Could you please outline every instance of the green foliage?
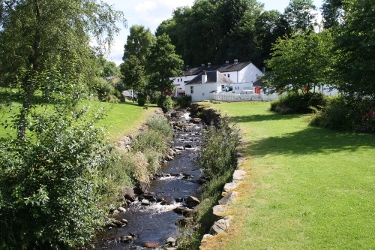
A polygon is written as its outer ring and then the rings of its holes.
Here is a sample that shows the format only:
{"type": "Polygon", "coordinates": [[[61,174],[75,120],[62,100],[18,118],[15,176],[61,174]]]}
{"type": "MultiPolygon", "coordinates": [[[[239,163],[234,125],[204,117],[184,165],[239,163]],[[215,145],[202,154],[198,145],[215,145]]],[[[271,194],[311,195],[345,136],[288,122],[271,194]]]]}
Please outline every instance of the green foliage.
{"type": "Polygon", "coordinates": [[[148,164],[147,169],[149,175],[155,173],[159,168],[163,158],[167,153],[169,149],[170,145],[170,141],[172,137],[172,129],[168,123],[167,120],[162,117],[152,116],[147,122],[149,129],[146,131],[137,135],[133,140],[132,147],[132,152],[142,152],[148,164]]]}
{"type": "Polygon", "coordinates": [[[317,25],[316,14],[313,12],[317,9],[313,4],[313,0],[291,0],[289,4],[286,8],[284,14],[287,21],[292,28],[296,32],[301,32],[314,31],[314,26],[317,25]]]}
{"type": "Polygon", "coordinates": [[[96,78],[95,81],[97,83],[95,83],[97,90],[98,98],[100,101],[107,102],[117,102],[118,100],[118,98],[116,96],[117,91],[115,87],[111,82],[106,80],[103,78],[96,78]]]}
{"type": "Polygon", "coordinates": [[[181,69],[183,65],[183,62],[179,55],[175,53],[175,46],[171,44],[170,38],[165,34],[164,34],[156,38],[156,42],[150,49],[150,54],[147,60],[147,67],[146,69],[150,77],[149,80],[150,81],[148,87],[153,90],[158,91],[162,93],[173,93],[174,88],[173,81],[171,78],[183,75],[181,69]]]}
{"type": "Polygon", "coordinates": [[[225,184],[230,181],[234,171],[237,167],[236,148],[239,144],[239,136],[237,128],[229,125],[228,119],[225,118],[218,122],[216,127],[213,125],[207,128],[204,132],[204,142],[202,146],[201,154],[198,160],[204,173],[211,178],[204,186],[203,192],[201,196],[201,202],[194,216],[194,223],[183,229],[178,240],[179,244],[178,245],[179,249],[196,249],[203,235],[206,234],[214,222],[214,217],[212,213],[212,207],[217,204],[218,201],[221,197],[221,193],[225,184]],[[193,226],[195,228],[191,234],[193,226]]]}
{"type": "Polygon", "coordinates": [[[138,97],[137,101],[139,106],[144,106],[147,100],[146,98],[141,96],[142,97],[138,97]]]}
{"type": "Polygon", "coordinates": [[[168,139],[170,139],[172,136],[173,132],[172,128],[165,117],[158,115],[154,115],[149,118],[146,123],[150,128],[161,133],[168,139]]]}
{"type": "Polygon", "coordinates": [[[104,141],[103,130],[93,127],[93,121],[87,123],[84,110],[78,110],[71,116],[59,109],[55,113],[36,116],[31,127],[33,139],[24,141],[5,139],[0,142],[1,153],[0,160],[0,186],[4,188],[0,189],[0,219],[2,227],[2,233],[0,237],[0,246],[12,249],[70,249],[87,244],[94,233],[94,228],[103,223],[104,210],[97,205],[101,199],[101,188],[105,185],[106,179],[101,177],[101,172],[112,163],[111,146],[104,141]]]}
{"type": "Polygon", "coordinates": [[[230,126],[228,121],[225,117],[219,121],[218,126],[210,126],[208,129],[204,131],[204,141],[200,157],[199,162],[204,173],[214,179],[222,175],[228,171],[233,171],[237,167],[236,148],[239,142],[239,134],[237,130],[234,126],[230,126]]]}
{"type": "Polygon", "coordinates": [[[264,78],[269,86],[275,91],[278,90],[285,92],[292,91],[297,92],[302,90],[305,91],[313,90],[323,84],[330,85],[331,79],[329,79],[330,75],[329,73],[332,65],[332,53],[330,52],[332,37],[331,33],[327,32],[315,33],[312,32],[308,34],[293,34],[290,38],[280,39],[273,46],[272,58],[266,62],[267,66],[270,70],[264,78]]]}
{"type": "Polygon", "coordinates": [[[312,107],[318,108],[324,106],[326,102],[325,96],[321,93],[314,93],[310,92],[304,93],[300,92],[296,93],[295,92],[291,92],[284,95],[281,95],[279,99],[271,102],[271,111],[273,111],[284,114],[298,113],[303,114],[312,112],[312,107]]]}
{"type": "Polygon", "coordinates": [[[315,113],[310,123],[313,125],[327,128],[335,130],[352,131],[365,132],[370,133],[374,132],[374,123],[373,110],[375,106],[373,100],[356,100],[354,101],[349,99],[344,96],[338,96],[329,98],[327,104],[323,108],[319,110],[315,110],[315,113]]]}
{"type": "Polygon", "coordinates": [[[174,102],[170,96],[166,96],[160,95],[157,99],[157,103],[158,107],[162,108],[163,112],[165,113],[172,109],[173,109],[174,103],[174,102]]]}
{"type": "Polygon", "coordinates": [[[181,108],[186,108],[190,106],[192,102],[192,97],[190,95],[186,95],[184,96],[178,97],[176,100],[177,105],[181,108]]]}
{"type": "Polygon", "coordinates": [[[186,65],[195,66],[199,66],[203,63],[211,62],[214,64],[222,64],[229,60],[239,59],[241,61],[251,61],[259,67],[263,66],[264,59],[268,58],[270,50],[270,46],[277,38],[289,32],[288,24],[279,12],[277,18],[265,20],[260,17],[264,11],[263,4],[258,1],[252,0],[237,0],[221,1],[195,1],[192,7],[182,7],[175,10],[172,19],[166,20],[161,23],[156,32],[156,35],[167,34],[171,38],[172,42],[176,47],[176,52],[181,55],[186,65]],[[262,30],[263,25],[269,27],[262,30]]]}
{"type": "Polygon", "coordinates": [[[361,99],[370,97],[371,99],[375,99],[375,69],[373,66],[375,63],[375,58],[372,56],[375,52],[375,11],[373,7],[373,1],[369,0],[356,0],[354,1],[344,1],[343,7],[345,15],[344,24],[338,27],[338,34],[335,38],[334,42],[335,60],[334,68],[335,72],[335,76],[338,80],[338,87],[341,92],[346,95],[361,99]]]}

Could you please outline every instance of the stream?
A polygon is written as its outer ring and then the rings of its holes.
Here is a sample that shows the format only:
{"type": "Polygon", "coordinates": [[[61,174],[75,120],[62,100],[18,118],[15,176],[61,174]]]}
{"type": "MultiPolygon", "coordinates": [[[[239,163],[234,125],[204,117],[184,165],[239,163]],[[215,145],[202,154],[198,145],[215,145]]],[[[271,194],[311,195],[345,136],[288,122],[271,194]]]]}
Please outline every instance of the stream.
{"type": "Polygon", "coordinates": [[[191,196],[199,198],[199,190],[201,186],[199,180],[201,176],[200,168],[195,161],[199,153],[202,136],[201,131],[201,125],[193,122],[187,113],[176,112],[174,116],[174,143],[173,148],[177,153],[175,157],[162,166],[160,173],[155,176],[151,182],[148,194],[140,197],[126,207],[126,211],[116,214],[116,220],[126,222],[125,224],[118,227],[114,227],[101,233],[94,243],[95,249],[111,249],[115,250],[120,249],[163,249],[166,245],[167,239],[176,239],[178,232],[177,222],[185,218],[181,213],[174,212],[179,208],[186,209],[187,205],[187,198],[191,196]]]}

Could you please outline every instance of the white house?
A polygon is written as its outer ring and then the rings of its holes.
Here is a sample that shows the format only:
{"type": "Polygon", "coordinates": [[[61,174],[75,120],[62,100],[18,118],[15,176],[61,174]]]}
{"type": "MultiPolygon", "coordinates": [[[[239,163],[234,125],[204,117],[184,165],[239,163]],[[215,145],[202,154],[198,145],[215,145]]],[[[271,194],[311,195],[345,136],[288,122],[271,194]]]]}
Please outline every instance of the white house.
{"type": "Polygon", "coordinates": [[[231,64],[228,60],[224,65],[218,65],[214,66],[209,63],[206,65],[204,64],[200,67],[193,68],[189,68],[189,66],[186,66],[183,76],[179,77],[172,78],[174,84],[176,88],[175,96],[183,95],[184,94],[188,94],[186,84],[193,80],[197,76],[202,74],[203,71],[210,72],[217,70],[220,74],[221,73],[232,81],[232,83],[246,83],[252,88],[252,84],[259,78],[264,75],[262,71],[258,69],[255,65],[250,62],[239,62],[236,58],[231,64]]]}
{"type": "Polygon", "coordinates": [[[229,84],[233,84],[233,81],[228,77],[216,70],[211,71],[204,71],[187,83],[185,85],[185,94],[191,96],[194,103],[200,101],[213,99],[213,94],[220,92],[229,84]]]}

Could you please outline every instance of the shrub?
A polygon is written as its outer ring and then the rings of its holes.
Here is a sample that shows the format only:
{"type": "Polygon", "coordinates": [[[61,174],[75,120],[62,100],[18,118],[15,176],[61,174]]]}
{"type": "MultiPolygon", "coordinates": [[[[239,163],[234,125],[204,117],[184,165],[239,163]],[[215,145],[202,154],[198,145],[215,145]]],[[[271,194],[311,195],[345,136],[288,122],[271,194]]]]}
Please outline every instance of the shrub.
{"type": "Polygon", "coordinates": [[[165,117],[161,116],[153,115],[155,116],[151,116],[147,121],[146,124],[152,129],[160,132],[168,138],[166,139],[170,139],[172,136],[173,132],[172,128],[165,117]]]}
{"type": "Polygon", "coordinates": [[[301,93],[291,92],[287,94],[280,96],[279,100],[273,101],[271,104],[271,111],[273,111],[284,114],[289,113],[299,113],[303,114],[312,112],[311,107],[315,107],[324,106],[326,102],[325,96],[321,93],[311,93],[313,92],[301,93]]]}
{"type": "Polygon", "coordinates": [[[137,101],[139,106],[144,106],[146,102],[146,98],[144,97],[138,97],[137,101]]]}
{"type": "Polygon", "coordinates": [[[172,109],[173,109],[174,103],[171,97],[170,96],[166,96],[160,95],[157,100],[157,104],[163,111],[165,113],[172,109]]]}
{"type": "Polygon", "coordinates": [[[234,170],[237,166],[236,149],[238,145],[239,141],[239,136],[238,131],[236,128],[229,126],[228,118],[224,118],[218,122],[218,126],[210,126],[204,133],[204,140],[200,157],[199,162],[204,173],[212,178],[224,175],[225,172],[234,170]]]}
{"type": "Polygon", "coordinates": [[[192,102],[192,97],[189,95],[184,95],[186,96],[179,97],[176,99],[177,105],[181,108],[186,108],[190,106],[192,102]]]}
{"type": "Polygon", "coordinates": [[[0,217],[1,229],[0,244],[1,248],[18,249],[72,249],[87,244],[94,233],[94,228],[102,224],[104,217],[104,210],[97,205],[101,201],[100,188],[105,186],[106,180],[101,175],[102,170],[113,163],[112,150],[111,146],[104,141],[104,135],[102,130],[94,127],[92,122],[85,122],[84,112],[78,111],[71,116],[65,115],[60,112],[39,117],[33,121],[32,133],[33,138],[26,142],[9,139],[5,139],[0,142],[0,187],[0,217]]]}
{"type": "Polygon", "coordinates": [[[354,100],[350,98],[343,96],[330,97],[325,107],[321,110],[315,110],[316,112],[313,116],[310,124],[336,130],[356,131],[363,132],[374,132],[375,121],[373,115],[373,111],[374,105],[372,100],[354,100]]]}

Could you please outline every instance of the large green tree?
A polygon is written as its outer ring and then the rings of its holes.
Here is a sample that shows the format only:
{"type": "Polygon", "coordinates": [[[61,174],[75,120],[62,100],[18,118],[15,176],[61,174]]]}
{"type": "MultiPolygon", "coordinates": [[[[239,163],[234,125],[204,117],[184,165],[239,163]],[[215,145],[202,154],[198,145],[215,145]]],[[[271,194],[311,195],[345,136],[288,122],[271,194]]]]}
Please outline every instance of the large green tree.
{"type": "Polygon", "coordinates": [[[285,18],[289,24],[290,28],[291,26],[295,32],[306,32],[310,30],[314,30],[314,26],[316,25],[316,8],[314,5],[312,0],[291,0],[289,4],[285,9],[284,14],[285,18]]]}
{"type": "Polygon", "coordinates": [[[269,86],[275,90],[296,92],[301,91],[310,91],[325,84],[330,85],[328,76],[331,69],[332,61],[332,54],[329,52],[332,45],[332,37],[329,32],[315,33],[297,33],[286,39],[279,39],[274,45],[271,59],[267,61],[267,67],[270,68],[265,78],[267,81],[269,86]]]}
{"type": "Polygon", "coordinates": [[[174,45],[172,45],[169,37],[165,33],[157,38],[156,42],[151,48],[146,70],[149,76],[149,88],[155,91],[160,91],[163,95],[173,93],[174,84],[170,77],[175,77],[183,75],[181,69],[183,65],[183,62],[179,55],[176,54],[174,45]]]}
{"type": "Polygon", "coordinates": [[[322,7],[322,12],[323,22],[324,28],[329,28],[334,27],[338,25],[343,22],[344,15],[343,6],[343,0],[325,0],[322,7]]]}
{"type": "Polygon", "coordinates": [[[351,97],[375,99],[375,59],[374,55],[375,51],[375,11],[373,1],[369,0],[346,1],[344,5],[345,15],[345,24],[340,27],[340,32],[335,41],[336,62],[334,69],[337,74],[336,76],[339,80],[339,89],[351,97]]]}
{"type": "Polygon", "coordinates": [[[20,89],[22,97],[22,106],[18,121],[18,140],[25,140],[28,123],[28,118],[34,102],[36,90],[47,88],[52,92],[60,86],[51,86],[55,81],[49,81],[49,76],[57,72],[63,77],[67,70],[82,82],[88,83],[92,72],[93,60],[96,60],[94,53],[97,49],[106,48],[113,40],[113,35],[119,30],[115,23],[120,20],[124,21],[122,13],[114,10],[107,4],[93,0],[3,0],[0,5],[0,60],[2,80],[9,86],[15,86],[20,89]],[[89,46],[92,37],[96,37],[96,47],[89,46]]]}

